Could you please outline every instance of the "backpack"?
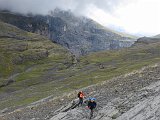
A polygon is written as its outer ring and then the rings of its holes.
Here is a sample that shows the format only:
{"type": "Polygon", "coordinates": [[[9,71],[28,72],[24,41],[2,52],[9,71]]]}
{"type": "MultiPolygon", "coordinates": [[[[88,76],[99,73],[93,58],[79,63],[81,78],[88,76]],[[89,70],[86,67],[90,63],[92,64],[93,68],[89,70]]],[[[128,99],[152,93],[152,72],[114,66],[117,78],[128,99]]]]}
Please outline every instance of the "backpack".
{"type": "Polygon", "coordinates": [[[85,95],[81,92],[79,92],[78,95],[79,98],[83,98],[84,96],[85,95]]]}
{"type": "Polygon", "coordinates": [[[78,97],[80,97],[80,91],[78,94],[78,97]]]}
{"type": "Polygon", "coordinates": [[[83,98],[84,97],[83,93],[80,93],[80,98],[83,98]]]}

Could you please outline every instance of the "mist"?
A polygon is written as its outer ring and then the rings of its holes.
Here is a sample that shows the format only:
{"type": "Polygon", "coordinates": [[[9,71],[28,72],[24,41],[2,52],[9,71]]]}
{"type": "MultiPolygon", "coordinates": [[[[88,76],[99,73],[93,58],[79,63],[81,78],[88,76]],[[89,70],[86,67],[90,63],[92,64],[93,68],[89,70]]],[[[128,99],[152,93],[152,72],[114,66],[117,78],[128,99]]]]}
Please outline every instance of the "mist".
{"type": "Polygon", "coordinates": [[[113,0],[100,0],[102,1],[96,0],[0,0],[0,9],[4,10],[4,9],[24,14],[30,13],[37,14],[44,14],[42,15],[48,14],[48,12],[55,9],[55,8],[59,8],[65,10],[70,10],[76,14],[77,14],[86,15],[84,14],[88,11],[86,10],[93,5],[97,7],[105,10],[112,11],[113,8],[120,3],[121,0],[114,0],[114,3],[113,0]]]}
{"type": "Polygon", "coordinates": [[[29,13],[45,15],[52,11],[56,8],[59,8],[63,10],[68,10],[72,11],[75,15],[80,15],[88,17],[96,21],[105,26],[118,31],[122,32],[126,32],[130,34],[138,35],[140,34],[143,36],[150,36],[158,34],[160,34],[160,15],[158,11],[160,11],[160,1],[158,0],[0,0],[0,9],[3,10],[8,10],[14,12],[25,14],[29,13]]]}

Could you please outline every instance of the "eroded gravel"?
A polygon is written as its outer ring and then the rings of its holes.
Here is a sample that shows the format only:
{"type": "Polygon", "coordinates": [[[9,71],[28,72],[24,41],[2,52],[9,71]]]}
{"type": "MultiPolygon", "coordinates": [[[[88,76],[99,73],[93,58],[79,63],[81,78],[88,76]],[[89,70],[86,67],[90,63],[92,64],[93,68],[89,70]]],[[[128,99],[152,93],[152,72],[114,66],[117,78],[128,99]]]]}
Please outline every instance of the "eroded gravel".
{"type": "MultiPolygon", "coordinates": [[[[97,98],[97,103],[98,105],[93,118],[95,120],[110,120],[114,119],[121,120],[159,120],[160,113],[159,111],[160,97],[159,92],[160,94],[160,65],[156,63],[156,65],[143,68],[143,69],[115,78],[101,84],[90,86],[84,89],[85,92],[88,98],[90,96],[97,98]]],[[[54,120],[87,120],[89,117],[89,110],[85,108],[85,105],[81,107],[76,107],[78,108],[68,110],[67,112],[63,112],[64,110],[69,108],[72,104],[71,101],[75,99],[77,91],[71,93],[58,98],[54,100],[50,99],[45,100],[34,105],[31,105],[25,108],[18,109],[10,113],[6,113],[1,115],[1,119],[8,120],[43,120],[47,119],[54,120]]]]}

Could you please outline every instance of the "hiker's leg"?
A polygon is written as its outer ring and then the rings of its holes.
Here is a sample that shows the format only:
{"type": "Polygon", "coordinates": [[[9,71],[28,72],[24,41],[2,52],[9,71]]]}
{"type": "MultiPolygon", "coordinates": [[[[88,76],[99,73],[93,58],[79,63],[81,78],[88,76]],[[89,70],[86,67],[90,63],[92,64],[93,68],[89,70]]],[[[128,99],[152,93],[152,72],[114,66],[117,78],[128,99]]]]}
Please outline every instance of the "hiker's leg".
{"type": "Polygon", "coordinates": [[[93,116],[93,109],[91,109],[91,116],[93,116]]]}
{"type": "Polygon", "coordinates": [[[81,107],[83,103],[83,98],[81,98],[81,107]]]}
{"type": "Polygon", "coordinates": [[[81,98],[79,98],[79,105],[82,105],[83,101],[83,99],[81,98]]]}
{"type": "Polygon", "coordinates": [[[79,101],[77,106],[79,106],[81,102],[81,99],[79,97],[79,101]]]}
{"type": "Polygon", "coordinates": [[[90,120],[93,116],[93,109],[89,109],[91,110],[90,115],[90,120]]]}

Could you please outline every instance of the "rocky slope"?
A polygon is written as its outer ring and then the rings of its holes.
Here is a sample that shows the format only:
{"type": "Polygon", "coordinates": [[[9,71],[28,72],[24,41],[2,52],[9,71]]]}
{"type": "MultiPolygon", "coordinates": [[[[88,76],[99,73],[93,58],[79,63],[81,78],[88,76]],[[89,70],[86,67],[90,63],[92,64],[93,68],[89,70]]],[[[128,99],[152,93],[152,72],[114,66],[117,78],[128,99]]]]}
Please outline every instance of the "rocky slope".
{"type": "Polygon", "coordinates": [[[93,52],[105,50],[118,49],[122,47],[129,47],[133,44],[135,40],[132,38],[125,35],[119,34],[118,33],[105,28],[100,25],[94,21],[84,17],[77,17],[70,12],[68,11],[63,11],[58,9],[54,9],[56,10],[52,12],[47,16],[36,15],[38,16],[26,15],[27,16],[5,12],[0,12],[0,19],[5,22],[12,24],[22,29],[27,31],[37,33],[46,36],[50,39],[59,44],[67,48],[73,53],[78,56],[80,55],[84,55],[88,53],[93,52]]]}
{"type": "MultiPolygon", "coordinates": [[[[92,95],[97,98],[98,105],[99,105],[95,112],[93,119],[94,120],[114,120],[112,119],[121,120],[155,120],[159,119],[160,112],[159,114],[160,105],[159,104],[160,96],[159,91],[160,93],[160,76],[158,75],[160,68],[159,64],[155,64],[157,65],[151,67],[145,68],[139,71],[137,71],[128,75],[124,77],[118,78],[116,78],[118,82],[114,84],[114,80],[111,82],[103,84],[99,89],[96,88],[94,92],[96,92],[92,95]],[[127,79],[132,79],[131,81],[125,80],[127,79]],[[107,85],[109,84],[113,86],[111,86],[107,85]],[[148,84],[153,83],[150,85],[148,84]]],[[[88,120],[89,116],[89,111],[84,107],[80,108],[78,108],[72,109],[66,112],[61,112],[56,115],[49,120],[60,120],[58,119],[65,120],[88,120]]]]}
{"type": "MultiPolygon", "coordinates": [[[[128,74],[123,75],[112,79],[103,83],[87,87],[87,88],[83,89],[88,97],[92,96],[97,98],[98,105],[94,113],[93,120],[129,120],[127,119],[134,120],[155,120],[159,119],[159,114],[160,116],[159,110],[160,106],[159,105],[160,78],[159,71],[160,73],[160,63],[154,65],[145,67],[141,69],[128,74]]],[[[16,119],[29,120],[33,119],[34,120],[43,120],[47,119],[54,120],[89,120],[89,110],[84,106],[71,109],[69,108],[75,104],[75,102],[71,102],[72,100],[77,101],[75,99],[77,91],[70,93],[58,98],[40,101],[25,108],[18,109],[10,113],[5,114],[1,114],[1,120],[12,120],[16,119]]],[[[1,111],[4,112],[6,111],[1,111]]]]}

